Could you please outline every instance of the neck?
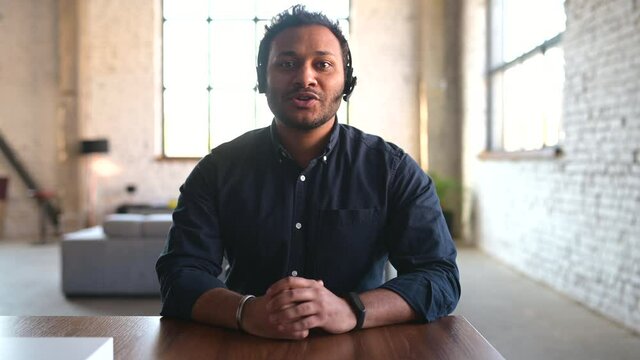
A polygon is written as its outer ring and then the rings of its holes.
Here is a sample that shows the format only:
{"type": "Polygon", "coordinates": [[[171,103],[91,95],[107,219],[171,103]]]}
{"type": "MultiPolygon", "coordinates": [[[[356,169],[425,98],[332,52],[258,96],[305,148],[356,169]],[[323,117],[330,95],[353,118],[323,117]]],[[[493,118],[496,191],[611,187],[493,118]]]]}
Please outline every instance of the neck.
{"type": "Polygon", "coordinates": [[[311,160],[321,155],[329,140],[332,128],[336,117],[317,128],[310,130],[304,130],[288,127],[276,119],[276,127],[282,144],[300,167],[306,168],[311,160]]]}

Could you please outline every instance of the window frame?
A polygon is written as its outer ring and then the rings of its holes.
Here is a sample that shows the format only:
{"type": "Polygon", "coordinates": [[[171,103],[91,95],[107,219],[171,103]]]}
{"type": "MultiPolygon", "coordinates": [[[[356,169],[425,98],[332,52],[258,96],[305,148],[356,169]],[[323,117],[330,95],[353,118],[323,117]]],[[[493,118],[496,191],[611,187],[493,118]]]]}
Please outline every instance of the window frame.
{"type": "MultiPolygon", "coordinates": [[[[537,55],[545,55],[548,49],[562,48],[562,42],[566,28],[551,38],[546,40],[516,57],[508,61],[496,60],[494,43],[498,38],[494,32],[494,21],[502,21],[502,19],[494,19],[494,5],[497,0],[488,0],[486,16],[486,69],[486,101],[487,111],[485,149],[478,157],[482,159],[496,159],[517,160],[554,158],[562,156],[561,138],[558,139],[558,143],[554,145],[548,145],[542,144],[541,148],[530,150],[504,150],[504,131],[503,124],[504,118],[498,120],[494,111],[495,97],[495,83],[494,78],[498,74],[503,73],[517,65],[521,64],[537,55]],[[496,139],[498,131],[502,139],[496,139]]],[[[562,117],[557,131],[562,132],[562,117]]]]}

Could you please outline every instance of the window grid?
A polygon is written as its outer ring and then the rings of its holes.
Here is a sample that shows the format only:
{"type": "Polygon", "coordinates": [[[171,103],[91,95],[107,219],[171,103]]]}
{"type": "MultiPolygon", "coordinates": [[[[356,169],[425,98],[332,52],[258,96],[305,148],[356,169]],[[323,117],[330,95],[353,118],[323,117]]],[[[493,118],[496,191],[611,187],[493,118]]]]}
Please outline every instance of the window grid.
{"type": "MultiPolygon", "coordinates": [[[[214,147],[252,129],[268,125],[271,121],[272,117],[264,96],[258,92],[255,76],[255,66],[259,44],[264,32],[264,26],[270,22],[272,16],[258,16],[259,0],[243,0],[253,2],[253,18],[239,16],[213,15],[215,5],[225,4],[219,0],[195,0],[200,3],[207,5],[207,16],[190,16],[180,12],[174,19],[165,12],[167,2],[174,10],[179,0],[163,0],[162,35],[163,40],[162,53],[162,100],[161,149],[163,158],[198,158],[204,155],[214,147]],[[187,133],[193,124],[189,124],[196,111],[187,106],[192,112],[181,113],[183,118],[178,125],[175,104],[181,98],[177,93],[187,88],[193,93],[197,93],[197,87],[192,84],[188,86],[166,83],[177,78],[176,74],[185,71],[185,66],[167,66],[168,51],[166,45],[168,24],[193,21],[199,21],[206,20],[207,93],[206,126],[207,135],[201,134],[203,138],[196,139],[203,145],[199,149],[181,150],[177,151],[170,149],[168,145],[176,139],[183,139],[183,143],[194,144],[197,130],[187,133]],[[253,56],[251,70],[254,80],[250,86],[237,86],[237,84],[217,84],[214,80],[214,33],[213,29],[216,25],[234,23],[238,24],[252,22],[253,30],[253,56]],[[245,126],[233,127],[224,125],[237,120],[214,114],[218,110],[230,107],[229,99],[222,98],[230,92],[237,93],[245,92],[244,96],[252,98],[248,110],[245,102],[238,102],[232,112],[245,112],[245,116],[236,117],[245,121],[245,126]],[[167,76],[167,71],[175,71],[171,76],[167,76]],[[206,135],[206,141],[202,140],[206,135]],[[218,91],[220,96],[215,95],[218,91]]],[[[308,0],[304,2],[311,11],[319,10],[325,12],[331,19],[337,19],[348,39],[350,23],[349,11],[350,7],[349,0],[333,0],[328,2],[335,6],[334,12],[341,12],[337,8],[346,6],[346,12],[342,9],[342,16],[332,16],[330,11],[312,6],[322,1],[308,0]]],[[[341,106],[337,116],[348,121],[348,103],[341,106]]],[[[283,6],[276,13],[301,1],[280,0],[283,6]]],[[[181,100],[192,103],[194,99],[185,97],[181,100]]],[[[228,34],[216,39],[230,38],[228,34]]]]}
{"type": "Polygon", "coordinates": [[[488,19],[488,70],[487,74],[488,96],[487,149],[491,151],[505,151],[512,152],[538,150],[558,145],[563,136],[561,125],[562,93],[564,78],[564,57],[562,52],[561,43],[565,25],[565,15],[562,0],[515,1],[511,0],[491,0],[489,4],[488,19]]]}

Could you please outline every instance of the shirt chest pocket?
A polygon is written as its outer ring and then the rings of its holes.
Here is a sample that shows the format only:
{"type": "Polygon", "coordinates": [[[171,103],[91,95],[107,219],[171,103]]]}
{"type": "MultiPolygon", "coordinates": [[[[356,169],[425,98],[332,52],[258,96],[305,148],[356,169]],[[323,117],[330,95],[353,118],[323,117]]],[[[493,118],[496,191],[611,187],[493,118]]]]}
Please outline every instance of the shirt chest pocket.
{"type": "Polygon", "coordinates": [[[320,216],[323,226],[336,227],[344,227],[364,225],[368,224],[370,225],[379,223],[379,211],[375,208],[370,209],[347,209],[323,210],[320,212],[320,216]]]}
{"type": "Polygon", "coordinates": [[[384,253],[383,228],[383,217],[379,209],[353,209],[321,210],[318,215],[318,228],[316,232],[317,236],[314,243],[315,265],[315,275],[319,278],[323,279],[328,287],[337,291],[346,291],[355,287],[362,282],[363,277],[368,273],[375,262],[384,253]]]}
{"type": "Polygon", "coordinates": [[[347,251],[360,250],[364,250],[372,248],[377,241],[381,227],[381,218],[379,209],[375,208],[367,209],[347,209],[325,210],[320,211],[319,218],[319,228],[317,232],[320,237],[318,244],[329,245],[331,250],[334,251],[342,249],[347,251]]]}

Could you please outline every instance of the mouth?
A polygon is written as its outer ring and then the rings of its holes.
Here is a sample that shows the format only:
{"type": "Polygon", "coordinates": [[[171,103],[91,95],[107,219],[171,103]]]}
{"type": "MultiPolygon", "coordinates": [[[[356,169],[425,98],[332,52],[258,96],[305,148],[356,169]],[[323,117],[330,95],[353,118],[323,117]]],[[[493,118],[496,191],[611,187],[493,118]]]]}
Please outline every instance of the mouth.
{"type": "Polygon", "coordinates": [[[297,92],[289,96],[289,100],[298,108],[308,108],[312,106],[321,99],[316,93],[307,91],[305,92],[297,92]]]}

